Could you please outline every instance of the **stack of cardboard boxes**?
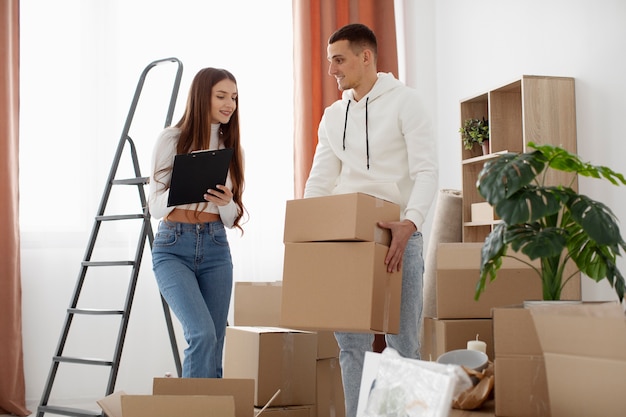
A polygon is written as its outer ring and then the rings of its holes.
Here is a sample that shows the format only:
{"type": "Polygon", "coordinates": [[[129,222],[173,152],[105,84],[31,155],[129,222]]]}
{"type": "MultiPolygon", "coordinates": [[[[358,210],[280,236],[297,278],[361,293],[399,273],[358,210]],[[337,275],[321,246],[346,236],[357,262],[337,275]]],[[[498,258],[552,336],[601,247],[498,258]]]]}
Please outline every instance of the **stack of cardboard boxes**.
{"type": "Polygon", "coordinates": [[[225,348],[225,376],[249,377],[255,381],[254,405],[257,411],[280,389],[281,391],[263,412],[262,416],[299,417],[341,417],[345,415],[343,391],[338,360],[339,350],[333,333],[327,331],[311,332],[280,327],[282,288],[282,281],[271,282],[239,282],[235,283],[234,304],[234,326],[228,327],[225,348]]]}

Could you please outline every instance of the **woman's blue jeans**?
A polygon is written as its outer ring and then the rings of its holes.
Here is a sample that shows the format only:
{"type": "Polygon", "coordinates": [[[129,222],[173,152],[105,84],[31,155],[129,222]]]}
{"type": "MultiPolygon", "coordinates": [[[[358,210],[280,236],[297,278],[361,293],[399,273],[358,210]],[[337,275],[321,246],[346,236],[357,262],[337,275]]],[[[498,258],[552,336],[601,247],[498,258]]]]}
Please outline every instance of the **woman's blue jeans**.
{"type": "MultiPolygon", "coordinates": [[[[422,318],[423,298],[423,274],[424,270],[423,251],[423,238],[421,232],[416,232],[410,238],[404,252],[402,268],[402,289],[400,323],[400,330],[397,335],[387,334],[385,338],[387,346],[397,350],[400,355],[407,358],[420,359],[420,331],[422,318]]],[[[346,417],[352,417],[356,416],[365,352],[372,351],[372,345],[374,341],[374,335],[365,333],[352,333],[336,332],[335,336],[340,348],[340,362],[344,391],[346,411],[346,417]]]]}
{"type": "Polygon", "coordinates": [[[188,345],[184,353],[182,376],[192,378],[221,378],[223,373],[222,363],[223,347],[231,296],[233,279],[231,254],[224,225],[220,222],[193,224],[161,221],[154,239],[152,252],[153,268],[160,291],[169,306],[182,325],[184,336],[188,345]]]}

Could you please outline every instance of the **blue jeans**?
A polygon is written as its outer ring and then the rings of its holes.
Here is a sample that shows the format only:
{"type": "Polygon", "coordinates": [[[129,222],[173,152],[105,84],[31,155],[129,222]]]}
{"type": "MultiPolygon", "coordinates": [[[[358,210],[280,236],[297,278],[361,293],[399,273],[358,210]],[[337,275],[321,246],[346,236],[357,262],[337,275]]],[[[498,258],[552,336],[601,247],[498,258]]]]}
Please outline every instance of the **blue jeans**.
{"type": "MultiPolygon", "coordinates": [[[[422,318],[423,296],[423,274],[424,270],[423,251],[423,238],[421,232],[416,232],[410,238],[404,252],[402,268],[402,289],[400,323],[400,330],[397,335],[387,334],[385,338],[387,346],[397,350],[400,355],[407,358],[420,359],[420,331],[422,318]]],[[[372,346],[374,339],[374,334],[336,332],[335,334],[340,350],[339,357],[344,391],[346,411],[346,417],[352,417],[356,416],[365,352],[373,350],[372,346]]]]}
{"type": "Polygon", "coordinates": [[[194,224],[160,221],[154,240],[152,252],[153,268],[160,291],[181,324],[188,347],[185,349],[182,376],[192,378],[221,378],[223,373],[222,362],[223,348],[232,288],[233,279],[231,254],[224,225],[220,222],[194,224]]]}

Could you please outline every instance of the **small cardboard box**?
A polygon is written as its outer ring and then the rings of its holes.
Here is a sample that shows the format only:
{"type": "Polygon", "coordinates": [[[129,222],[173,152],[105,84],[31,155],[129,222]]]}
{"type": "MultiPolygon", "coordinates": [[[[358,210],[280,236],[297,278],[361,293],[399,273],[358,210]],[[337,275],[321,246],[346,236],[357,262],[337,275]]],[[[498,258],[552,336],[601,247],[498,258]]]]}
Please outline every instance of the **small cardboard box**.
{"type": "MultiPolygon", "coordinates": [[[[479,300],[474,300],[476,287],[479,280],[480,262],[483,243],[440,243],[438,246],[436,284],[436,297],[435,301],[437,318],[441,319],[478,318],[491,318],[491,309],[495,307],[519,304],[527,300],[542,300],[541,280],[534,270],[521,262],[510,258],[505,258],[495,280],[486,284],[486,289],[480,296],[479,300]]],[[[539,262],[531,262],[538,266],[539,262]]]]}
{"type": "Polygon", "coordinates": [[[468,340],[475,340],[477,336],[479,340],[485,342],[487,346],[487,354],[490,360],[494,361],[494,349],[492,319],[435,319],[426,317],[423,321],[423,339],[421,349],[421,359],[428,361],[436,361],[439,356],[448,351],[459,349],[466,349],[468,340]]]}
{"type": "Polygon", "coordinates": [[[235,283],[234,304],[234,325],[239,326],[266,326],[275,327],[279,326],[280,320],[280,315],[282,291],[282,281],[264,282],[243,282],[239,281],[235,283]]]}
{"type": "Polygon", "coordinates": [[[372,242],[315,242],[313,243],[285,243],[281,326],[295,329],[387,333],[397,334],[399,325],[402,272],[388,273],[384,261],[388,247],[372,242]]]}
{"type": "Polygon", "coordinates": [[[376,242],[389,246],[391,237],[389,230],[380,228],[376,223],[380,221],[398,221],[400,217],[400,210],[398,205],[363,193],[351,193],[338,195],[291,200],[286,203],[284,238],[285,243],[328,241],[367,241],[376,242]]]}
{"type": "Polygon", "coordinates": [[[625,412],[623,397],[626,389],[626,320],[622,307],[616,302],[589,303],[533,306],[530,310],[544,355],[552,417],[623,416],[625,412]]]}
{"type": "Polygon", "coordinates": [[[340,364],[338,358],[330,358],[317,361],[316,407],[317,413],[317,417],[345,417],[345,406],[340,364]]]}
{"type": "Polygon", "coordinates": [[[485,202],[475,203],[471,204],[471,221],[479,223],[482,222],[493,222],[495,218],[494,211],[493,207],[489,203],[485,202]]]}
{"type": "Polygon", "coordinates": [[[121,390],[97,401],[99,405],[108,417],[170,417],[175,416],[196,417],[209,417],[214,416],[235,417],[235,404],[232,396],[184,395],[128,395],[121,390]]]}
{"type": "Polygon", "coordinates": [[[226,332],[224,358],[224,377],[250,379],[255,380],[254,405],[260,407],[266,404],[280,388],[280,393],[272,402],[272,406],[315,405],[316,358],[317,354],[317,334],[309,332],[272,327],[228,326],[226,332]]]}
{"type": "Polygon", "coordinates": [[[493,326],[495,359],[494,363],[495,379],[495,405],[496,415],[504,417],[515,417],[523,415],[529,417],[544,417],[550,415],[550,403],[548,393],[545,365],[543,355],[535,327],[529,310],[521,305],[499,307],[493,309],[493,326]]]}
{"type": "Polygon", "coordinates": [[[153,395],[207,395],[232,396],[234,399],[236,417],[253,417],[254,404],[254,380],[249,379],[207,378],[153,378],[153,395]]]}

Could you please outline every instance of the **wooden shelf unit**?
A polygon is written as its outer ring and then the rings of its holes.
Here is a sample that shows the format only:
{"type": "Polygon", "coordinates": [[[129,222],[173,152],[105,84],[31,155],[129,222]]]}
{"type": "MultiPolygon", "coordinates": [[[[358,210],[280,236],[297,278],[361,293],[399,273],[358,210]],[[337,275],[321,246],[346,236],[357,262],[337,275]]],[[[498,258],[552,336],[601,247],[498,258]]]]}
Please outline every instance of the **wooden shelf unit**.
{"type": "MultiPolygon", "coordinates": [[[[565,77],[525,75],[515,81],[461,101],[460,106],[460,127],[467,118],[484,118],[488,120],[490,129],[489,154],[483,156],[478,146],[471,150],[465,150],[462,145],[463,242],[482,242],[493,229],[498,220],[486,221],[471,221],[471,204],[485,202],[478,192],[476,185],[478,175],[486,162],[495,158],[501,153],[526,151],[528,142],[557,145],[573,153],[577,153],[575,93],[573,78],[565,77]]],[[[571,177],[557,171],[547,179],[551,184],[569,184],[571,177]]],[[[577,189],[576,181],[571,187],[577,189]]]]}

